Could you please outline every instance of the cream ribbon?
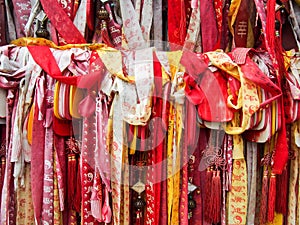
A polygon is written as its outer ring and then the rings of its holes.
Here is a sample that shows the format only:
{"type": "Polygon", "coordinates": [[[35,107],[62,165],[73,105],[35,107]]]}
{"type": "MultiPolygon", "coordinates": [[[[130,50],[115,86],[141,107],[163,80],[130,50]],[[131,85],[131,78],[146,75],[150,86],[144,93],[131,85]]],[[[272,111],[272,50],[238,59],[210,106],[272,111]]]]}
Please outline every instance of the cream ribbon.
{"type": "Polygon", "coordinates": [[[248,199],[247,178],[247,167],[243,151],[244,150],[242,137],[239,135],[234,135],[233,138],[234,149],[233,150],[233,162],[232,183],[232,187],[228,195],[228,217],[227,215],[228,221],[227,225],[245,225],[246,223],[248,199]]]}
{"type": "Polygon", "coordinates": [[[250,166],[248,163],[248,186],[249,184],[248,193],[249,198],[248,203],[247,221],[247,225],[251,225],[255,224],[255,219],[256,199],[256,194],[257,188],[256,190],[257,174],[257,147],[258,149],[257,143],[251,142],[247,142],[247,157],[251,157],[251,160],[247,160],[247,163],[251,162],[250,166]]]}
{"type": "MultiPolygon", "coordinates": [[[[295,152],[295,154],[296,158],[290,161],[290,167],[289,182],[288,203],[288,211],[287,220],[289,225],[294,225],[298,224],[297,221],[297,212],[299,207],[297,207],[297,202],[296,189],[297,183],[299,183],[298,175],[299,167],[299,147],[296,145],[295,140],[295,132],[297,128],[297,122],[296,122],[292,124],[291,131],[291,150],[295,152]]],[[[299,201],[298,204],[299,206],[299,201]]]]}

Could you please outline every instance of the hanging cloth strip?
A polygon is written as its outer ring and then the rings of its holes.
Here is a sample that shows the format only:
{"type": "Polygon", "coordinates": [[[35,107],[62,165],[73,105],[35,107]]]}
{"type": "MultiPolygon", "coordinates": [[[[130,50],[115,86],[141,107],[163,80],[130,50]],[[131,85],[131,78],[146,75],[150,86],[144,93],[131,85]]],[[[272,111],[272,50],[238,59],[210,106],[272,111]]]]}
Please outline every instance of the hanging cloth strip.
{"type": "Polygon", "coordinates": [[[183,48],[192,51],[193,53],[197,46],[197,42],[200,36],[200,27],[201,29],[200,22],[200,3],[197,2],[197,4],[194,9],[193,7],[192,10],[192,11],[186,37],[183,48]]]}
{"type": "Polygon", "coordinates": [[[178,52],[168,53],[168,57],[170,65],[171,77],[172,75],[170,98],[169,127],[168,131],[167,160],[167,173],[168,181],[167,179],[168,201],[168,224],[179,224],[179,209],[180,187],[179,185],[180,181],[180,164],[181,160],[180,151],[182,143],[183,116],[184,92],[183,77],[185,73],[181,71],[182,69],[179,65],[180,59],[182,55],[182,51],[176,51],[178,52]]]}
{"type": "MultiPolygon", "coordinates": [[[[25,27],[29,17],[31,10],[31,1],[29,0],[13,0],[12,2],[13,4],[15,16],[14,19],[17,38],[24,37],[25,35],[25,27]]],[[[9,6],[7,3],[7,8],[9,8],[9,6]]],[[[12,22],[11,20],[10,22],[12,22]]]]}
{"type": "MultiPolygon", "coordinates": [[[[53,193],[54,178],[53,161],[54,158],[53,153],[53,134],[52,123],[53,105],[52,98],[53,100],[54,80],[49,76],[45,76],[45,101],[44,103],[46,107],[44,113],[45,138],[44,167],[44,180],[43,195],[42,218],[42,223],[47,222],[51,225],[53,223],[54,207],[53,203],[54,201],[52,193],[53,193]]],[[[42,86],[37,88],[43,88],[42,86]]]]}
{"type": "Polygon", "coordinates": [[[213,51],[216,45],[218,37],[218,31],[216,17],[214,8],[213,1],[201,1],[200,5],[201,25],[202,46],[203,53],[204,52],[213,51]],[[211,18],[208,21],[207,18],[211,18]]]}
{"type": "Polygon", "coordinates": [[[156,131],[153,137],[153,148],[151,151],[149,158],[150,158],[149,167],[147,171],[147,179],[150,183],[146,186],[146,202],[147,200],[146,209],[146,214],[145,219],[146,223],[155,225],[159,224],[159,217],[157,216],[160,212],[161,202],[161,195],[160,197],[161,189],[161,182],[163,178],[162,170],[157,165],[161,165],[164,148],[165,138],[163,133],[165,128],[166,124],[163,124],[162,117],[163,105],[163,101],[166,101],[167,97],[162,95],[164,90],[162,76],[162,69],[161,65],[156,57],[154,57],[154,78],[155,86],[153,94],[153,107],[151,117],[151,121],[153,121],[153,127],[156,131]]]}
{"type": "Polygon", "coordinates": [[[55,149],[54,148],[53,168],[54,172],[53,181],[53,207],[54,205],[53,212],[54,210],[53,217],[53,223],[54,225],[58,225],[61,224],[61,218],[62,214],[60,208],[60,201],[58,181],[58,176],[59,176],[57,172],[56,162],[58,161],[57,157],[57,153],[55,149]]]}
{"type": "Polygon", "coordinates": [[[242,137],[238,135],[233,135],[233,143],[234,147],[233,152],[233,162],[232,183],[232,187],[228,195],[228,215],[227,217],[228,221],[228,225],[242,224],[246,224],[247,208],[248,195],[247,186],[247,169],[246,162],[244,158],[243,149],[244,149],[242,137]]]}
{"type": "Polygon", "coordinates": [[[151,41],[150,40],[150,33],[152,25],[153,15],[153,9],[154,5],[153,4],[153,0],[144,0],[141,14],[141,27],[143,35],[144,40],[147,42],[151,41]]]}
{"type": "Polygon", "coordinates": [[[84,38],[80,32],[74,25],[72,21],[63,9],[56,0],[41,0],[41,3],[45,12],[53,25],[65,41],[70,44],[81,43],[86,43],[85,39],[84,38]]]}
{"type": "MultiPolygon", "coordinates": [[[[76,27],[83,37],[84,37],[86,29],[86,23],[87,19],[86,10],[87,4],[87,0],[81,0],[79,4],[79,6],[75,15],[74,20],[73,22],[76,27]]],[[[76,0],[74,4],[78,4],[79,1],[76,0]]],[[[74,9],[75,11],[75,6],[74,9]]]]}
{"type": "Polygon", "coordinates": [[[256,187],[257,177],[257,157],[258,145],[255,143],[251,142],[247,142],[247,148],[246,146],[247,152],[247,160],[248,166],[247,170],[248,176],[248,196],[249,200],[248,200],[247,221],[247,225],[255,224],[255,217],[256,199],[257,185],[256,187]]]}
{"type": "Polygon", "coordinates": [[[163,14],[162,16],[163,10],[162,5],[162,1],[158,0],[154,0],[153,3],[153,33],[154,47],[159,50],[163,50],[163,42],[162,44],[163,38],[163,14]]]}
{"type": "MultiPolygon", "coordinates": [[[[92,192],[91,191],[93,186],[93,182],[95,178],[94,175],[94,164],[95,166],[94,157],[94,150],[96,145],[95,140],[96,123],[95,119],[94,112],[90,112],[92,113],[85,114],[83,120],[83,131],[82,140],[81,159],[80,157],[81,163],[81,172],[82,194],[82,202],[81,206],[82,208],[82,212],[81,223],[84,224],[95,223],[97,224],[95,219],[91,211],[91,196],[92,192]]],[[[93,107],[91,104],[89,107],[93,107]]]]}
{"type": "Polygon", "coordinates": [[[250,25],[249,22],[248,4],[247,0],[236,0],[238,1],[233,1],[230,6],[229,12],[228,17],[229,15],[229,29],[233,37],[233,48],[238,47],[247,47],[247,40],[249,28],[248,25],[250,25]]]}
{"type": "Polygon", "coordinates": [[[30,164],[26,163],[25,167],[25,171],[24,186],[19,188],[17,191],[17,199],[16,197],[17,203],[17,216],[16,220],[17,224],[34,224],[34,215],[32,199],[31,194],[31,185],[30,172],[31,168],[30,164]]]}
{"type": "Polygon", "coordinates": [[[215,46],[214,49],[220,49],[221,45],[221,39],[222,39],[224,34],[222,34],[223,28],[223,10],[224,1],[222,0],[214,0],[214,6],[216,23],[217,27],[218,35],[217,41],[215,46]]]}
{"type": "Polygon", "coordinates": [[[7,40],[6,39],[6,31],[7,33],[6,24],[6,15],[5,6],[5,2],[6,1],[2,0],[0,2],[0,46],[8,44],[7,40]]]}
{"type": "Polygon", "coordinates": [[[168,3],[168,39],[170,46],[171,50],[177,50],[181,49],[184,43],[184,41],[186,37],[186,22],[185,5],[185,1],[183,0],[169,0],[168,3]]]}
{"type": "Polygon", "coordinates": [[[125,132],[124,121],[122,120],[120,96],[115,96],[111,107],[109,120],[108,123],[108,134],[107,134],[111,157],[111,181],[112,195],[113,223],[117,225],[122,224],[121,217],[121,200],[122,194],[121,190],[122,178],[122,172],[123,152],[126,152],[124,142],[124,130],[125,132]]]}
{"type": "Polygon", "coordinates": [[[289,211],[288,213],[287,220],[288,224],[295,225],[297,224],[297,196],[297,192],[296,188],[298,184],[296,184],[300,181],[298,180],[299,166],[299,148],[296,144],[295,141],[295,131],[297,128],[297,122],[296,122],[292,124],[291,131],[291,145],[290,147],[293,152],[294,150],[294,155],[295,157],[291,160],[290,167],[289,182],[288,207],[289,211]]]}
{"type": "Polygon", "coordinates": [[[34,107],[34,117],[32,131],[33,134],[32,139],[32,145],[31,166],[36,169],[31,170],[31,175],[32,183],[31,183],[33,202],[35,215],[35,219],[39,225],[41,222],[41,217],[43,201],[44,169],[44,153],[45,129],[43,125],[44,121],[39,119],[39,102],[38,104],[39,98],[43,100],[43,96],[41,92],[41,87],[43,87],[43,79],[39,78],[37,81],[37,85],[40,87],[36,89],[34,103],[32,107],[34,107]]]}
{"type": "MultiPolygon", "coordinates": [[[[143,37],[143,33],[140,25],[138,20],[138,16],[137,16],[132,4],[130,0],[122,0],[124,1],[120,1],[120,7],[122,16],[124,33],[129,49],[133,49],[144,48],[147,46],[143,37]]],[[[149,26],[144,26],[145,29],[149,28],[149,26]]]]}

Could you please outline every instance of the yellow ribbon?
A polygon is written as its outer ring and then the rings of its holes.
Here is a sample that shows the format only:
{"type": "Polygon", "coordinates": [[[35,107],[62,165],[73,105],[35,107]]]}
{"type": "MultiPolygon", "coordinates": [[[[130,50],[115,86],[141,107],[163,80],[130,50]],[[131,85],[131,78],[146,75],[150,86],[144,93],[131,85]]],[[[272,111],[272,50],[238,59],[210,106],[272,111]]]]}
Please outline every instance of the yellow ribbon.
{"type": "Polygon", "coordinates": [[[16,192],[16,196],[17,200],[16,199],[17,207],[17,211],[16,224],[34,224],[34,214],[32,198],[31,193],[31,187],[30,168],[31,168],[30,164],[25,164],[25,168],[24,185],[19,185],[19,187],[16,192]]]}
{"type": "Polygon", "coordinates": [[[86,44],[68,44],[60,46],[57,45],[53,42],[49,40],[43,38],[24,37],[11,41],[11,44],[18,46],[26,47],[27,46],[48,46],[48,47],[60,50],[67,50],[73,48],[80,48],[84,49],[88,48],[92,50],[103,48],[109,50],[107,51],[112,50],[117,51],[112,48],[111,48],[104,44],[99,43],[95,43],[91,44],[92,43],[86,44]]]}
{"type": "Polygon", "coordinates": [[[54,152],[53,168],[54,174],[54,190],[53,188],[54,200],[53,204],[54,206],[54,211],[53,209],[54,215],[53,217],[54,221],[54,225],[59,225],[63,223],[62,218],[62,216],[60,210],[59,192],[58,187],[58,180],[56,170],[57,172],[56,165],[56,155],[58,155],[54,152]]]}
{"type": "MultiPolygon", "coordinates": [[[[244,146],[242,137],[239,135],[233,135],[233,160],[232,183],[232,187],[228,194],[228,207],[227,211],[228,215],[228,225],[242,225],[246,224],[247,209],[248,203],[248,188],[247,181],[248,183],[247,174],[247,167],[246,162],[244,158],[244,146]]],[[[239,116],[236,112],[234,119],[231,122],[234,127],[239,122],[239,116]]]]}
{"type": "Polygon", "coordinates": [[[168,132],[167,151],[167,178],[168,176],[167,183],[167,192],[168,212],[168,224],[171,224],[171,216],[173,201],[174,184],[173,183],[173,156],[172,158],[173,150],[173,144],[174,124],[174,116],[175,118],[174,111],[174,106],[171,104],[170,103],[169,116],[168,132]]]}

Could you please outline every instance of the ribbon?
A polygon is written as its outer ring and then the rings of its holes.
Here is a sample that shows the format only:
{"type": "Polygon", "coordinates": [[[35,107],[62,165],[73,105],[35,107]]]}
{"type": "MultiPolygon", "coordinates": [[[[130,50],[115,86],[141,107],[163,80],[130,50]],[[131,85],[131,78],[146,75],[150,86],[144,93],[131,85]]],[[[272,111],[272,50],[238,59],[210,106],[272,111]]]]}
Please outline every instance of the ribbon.
{"type": "Polygon", "coordinates": [[[247,168],[243,153],[243,141],[241,137],[242,136],[234,135],[233,138],[234,149],[233,150],[233,162],[232,183],[232,187],[229,193],[228,198],[228,225],[241,224],[246,224],[247,208],[248,195],[247,184],[247,168]]]}
{"type": "Polygon", "coordinates": [[[147,47],[145,41],[143,37],[143,33],[137,17],[136,13],[130,0],[122,0],[124,1],[120,1],[120,7],[122,16],[124,33],[129,49],[135,49],[147,47]]]}
{"type": "Polygon", "coordinates": [[[95,223],[96,221],[91,211],[91,198],[92,192],[89,190],[92,190],[93,182],[95,178],[94,175],[94,167],[95,163],[94,154],[94,150],[96,145],[95,140],[96,123],[94,114],[91,114],[87,117],[86,115],[83,119],[83,131],[82,142],[81,159],[80,157],[81,163],[81,172],[82,194],[82,205],[81,203],[82,211],[81,224],[88,223],[95,223]]]}
{"type": "Polygon", "coordinates": [[[184,49],[191,50],[189,51],[194,51],[196,48],[198,38],[199,40],[200,34],[200,5],[198,4],[199,6],[192,8],[192,11],[187,32],[186,38],[184,44],[184,49]]]}
{"type": "Polygon", "coordinates": [[[115,225],[119,225],[123,223],[121,223],[121,196],[122,172],[123,152],[125,152],[124,143],[124,121],[122,120],[120,98],[117,94],[114,98],[111,108],[110,115],[108,123],[108,137],[109,147],[111,155],[111,181],[112,195],[113,221],[115,225]]]}
{"type": "Polygon", "coordinates": [[[86,41],[80,32],[74,25],[71,19],[70,18],[64,10],[59,4],[56,0],[41,0],[41,3],[45,12],[53,25],[65,41],[70,44],[81,43],[86,43],[86,41]]]}
{"type": "Polygon", "coordinates": [[[163,50],[162,39],[163,41],[163,28],[162,9],[162,2],[159,0],[154,0],[153,3],[153,34],[154,46],[159,50],[163,50]]]}
{"type": "Polygon", "coordinates": [[[144,0],[141,14],[141,27],[143,35],[144,40],[147,42],[151,41],[150,40],[150,33],[152,25],[153,17],[153,9],[154,3],[153,5],[153,0],[144,0]]]}
{"type": "Polygon", "coordinates": [[[30,171],[31,168],[29,163],[25,165],[24,180],[24,185],[19,188],[18,187],[16,201],[17,199],[17,216],[16,220],[17,224],[34,224],[34,215],[32,202],[31,193],[30,171]]]}
{"type": "Polygon", "coordinates": [[[159,215],[161,206],[161,182],[163,177],[163,173],[160,169],[156,169],[152,170],[153,166],[155,169],[162,161],[162,157],[164,149],[164,142],[165,144],[164,135],[164,125],[166,126],[161,119],[162,117],[163,105],[163,101],[167,101],[167,96],[163,96],[162,71],[161,65],[158,60],[154,60],[154,80],[155,86],[153,100],[153,104],[151,116],[151,121],[153,121],[153,127],[156,131],[153,137],[153,149],[150,153],[150,157],[149,168],[147,171],[147,178],[150,182],[149,185],[146,185],[146,203],[147,201],[146,210],[146,217],[145,219],[146,223],[155,225],[159,224],[159,217],[155,215],[159,215]]]}
{"type": "Polygon", "coordinates": [[[247,147],[247,158],[248,168],[247,172],[248,180],[248,196],[249,196],[248,200],[247,221],[247,225],[255,224],[255,220],[256,198],[257,186],[256,188],[257,176],[257,144],[255,143],[248,142],[246,143],[247,147]]]}
{"type": "Polygon", "coordinates": [[[218,37],[218,31],[216,17],[214,8],[213,1],[203,1],[200,3],[200,7],[201,25],[202,46],[203,53],[204,52],[206,52],[215,50],[214,48],[216,45],[218,37]],[[207,18],[211,18],[208,21],[207,18]]]}
{"type": "MultiPolygon", "coordinates": [[[[44,169],[44,159],[45,129],[44,124],[43,126],[44,121],[38,119],[39,110],[38,106],[38,102],[39,94],[37,88],[36,90],[34,104],[32,107],[34,107],[34,116],[32,132],[34,134],[36,134],[32,136],[32,148],[31,165],[34,170],[31,170],[31,177],[32,181],[31,185],[33,202],[35,215],[35,219],[39,225],[41,223],[41,219],[43,196],[43,191],[44,169]]],[[[39,78],[37,82],[42,82],[39,78]]]]}
{"type": "Polygon", "coordinates": [[[46,102],[45,100],[46,110],[44,119],[45,133],[45,137],[44,167],[43,197],[42,216],[42,223],[47,222],[51,225],[53,222],[53,203],[54,201],[52,193],[53,193],[54,178],[53,172],[54,174],[53,167],[53,139],[52,120],[53,108],[52,110],[53,102],[50,101],[53,99],[53,92],[54,82],[50,76],[49,76],[47,80],[46,86],[45,91],[46,90],[45,96],[46,102]]]}
{"type": "Polygon", "coordinates": [[[298,213],[297,208],[297,199],[298,197],[296,193],[296,188],[298,181],[297,176],[298,178],[299,164],[299,149],[295,142],[295,129],[297,129],[297,122],[292,124],[291,131],[291,151],[295,152],[294,156],[296,157],[291,160],[290,166],[289,181],[288,203],[288,213],[287,220],[288,224],[297,224],[297,218],[298,220],[297,213],[298,213]]]}
{"type": "Polygon", "coordinates": [[[186,37],[186,22],[185,5],[185,1],[183,0],[169,0],[168,3],[168,41],[170,42],[170,46],[172,50],[177,50],[183,47],[184,41],[186,37]]]}
{"type": "MultiPolygon", "coordinates": [[[[25,27],[31,11],[31,1],[29,0],[21,0],[23,1],[18,0],[14,0],[12,1],[15,15],[14,19],[15,21],[15,25],[17,38],[24,37],[25,35],[25,27]]],[[[9,5],[10,4],[5,5],[8,7],[9,5]]]]}
{"type": "Polygon", "coordinates": [[[0,3],[0,16],[1,14],[0,19],[0,46],[8,44],[8,42],[6,40],[6,17],[5,4],[4,0],[1,0],[0,3]]]}
{"type": "Polygon", "coordinates": [[[183,116],[184,92],[183,77],[184,73],[179,71],[175,65],[178,65],[179,60],[177,59],[178,55],[174,55],[169,55],[169,61],[171,61],[171,72],[174,76],[172,81],[171,92],[171,97],[170,95],[172,101],[170,105],[169,120],[168,136],[167,153],[167,172],[168,178],[167,182],[168,198],[168,220],[170,224],[179,224],[179,212],[180,184],[180,165],[181,159],[180,150],[182,142],[182,134],[184,115],[183,116]]]}

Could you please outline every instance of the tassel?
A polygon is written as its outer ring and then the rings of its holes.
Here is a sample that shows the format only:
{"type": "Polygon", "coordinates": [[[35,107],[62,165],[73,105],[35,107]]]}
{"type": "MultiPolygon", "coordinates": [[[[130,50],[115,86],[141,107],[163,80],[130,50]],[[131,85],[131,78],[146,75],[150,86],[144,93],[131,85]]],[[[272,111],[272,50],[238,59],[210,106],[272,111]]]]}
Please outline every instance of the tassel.
{"type": "Polygon", "coordinates": [[[260,224],[265,224],[267,220],[266,216],[267,210],[268,194],[267,196],[268,190],[268,170],[265,170],[264,172],[262,184],[261,204],[260,207],[260,224]]]}
{"type": "Polygon", "coordinates": [[[287,168],[285,168],[282,173],[281,175],[277,175],[276,184],[276,190],[281,190],[276,193],[276,212],[283,214],[285,217],[287,213],[287,202],[288,176],[287,168]]]}
{"type": "Polygon", "coordinates": [[[212,215],[211,213],[212,219],[212,223],[214,223],[215,224],[220,222],[221,210],[221,185],[220,172],[219,170],[213,172],[212,185],[212,193],[211,191],[212,199],[211,197],[212,205],[212,215]]]}
{"type": "Polygon", "coordinates": [[[76,156],[74,153],[70,153],[69,155],[68,153],[68,166],[67,175],[68,173],[67,180],[67,187],[68,187],[67,191],[67,195],[68,199],[67,200],[69,207],[72,207],[73,205],[74,198],[75,194],[76,182],[76,156]]]}
{"type": "Polygon", "coordinates": [[[271,222],[274,220],[275,207],[276,193],[276,175],[272,173],[270,179],[269,187],[268,200],[268,221],[271,222]]]}
{"type": "Polygon", "coordinates": [[[96,171],[95,176],[93,187],[91,198],[91,212],[93,217],[100,222],[104,221],[103,220],[102,215],[102,184],[100,176],[96,171]]]}
{"type": "Polygon", "coordinates": [[[144,208],[146,204],[143,199],[142,199],[140,195],[138,195],[137,199],[134,203],[134,207],[136,208],[136,225],[142,225],[142,211],[144,208]]]}
{"type": "Polygon", "coordinates": [[[111,218],[112,214],[111,209],[109,203],[109,195],[107,187],[105,187],[105,198],[104,203],[102,209],[102,213],[103,221],[106,225],[107,224],[111,222],[111,218]]]}
{"type": "Polygon", "coordinates": [[[136,212],[136,225],[142,225],[142,217],[140,209],[139,208],[136,212]]]}
{"type": "Polygon", "coordinates": [[[204,217],[207,222],[211,223],[211,214],[212,204],[211,197],[212,189],[211,191],[212,183],[212,179],[213,173],[211,169],[212,168],[208,168],[206,172],[206,176],[205,191],[205,202],[204,217]]]}
{"type": "Polygon", "coordinates": [[[81,176],[79,167],[78,165],[77,171],[76,182],[76,186],[74,200],[73,204],[74,208],[77,213],[81,213],[81,176]]]}

